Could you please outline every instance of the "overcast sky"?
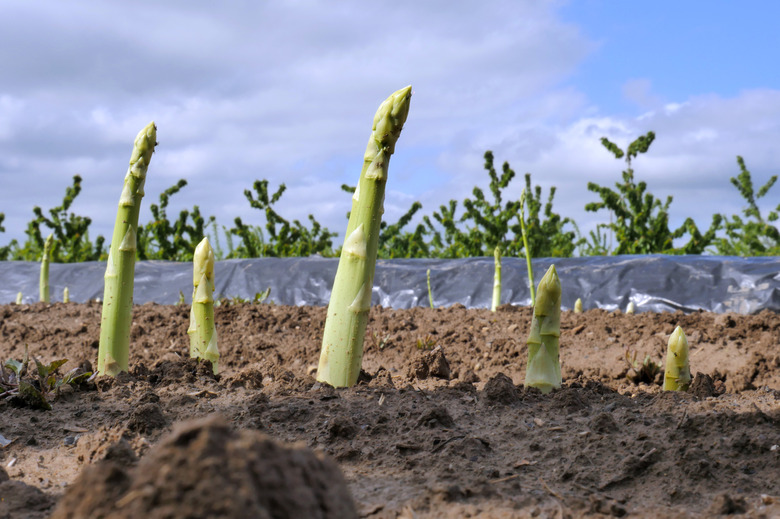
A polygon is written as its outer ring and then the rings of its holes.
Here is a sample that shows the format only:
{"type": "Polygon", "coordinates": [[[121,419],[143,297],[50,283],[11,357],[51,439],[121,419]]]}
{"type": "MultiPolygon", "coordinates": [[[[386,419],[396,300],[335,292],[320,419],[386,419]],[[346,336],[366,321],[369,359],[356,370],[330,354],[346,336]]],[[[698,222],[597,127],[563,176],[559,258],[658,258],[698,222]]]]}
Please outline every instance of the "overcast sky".
{"type": "MultiPolygon", "coordinates": [[[[162,191],[184,177],[189,185],[171,199],[170,217],[195,204],[228,227],[238,215],[247,223],[263,223],[261,212],[251,208],[242,193],[258,178],[289,187],[276,208],[283,216],[304,220],[310,212],[342,239],[351,198],[338,187],[356,183],[373,115],[383,98],[410,83],[414,90],[409,117],[391,162],[385,217],[393,222],[417,199],[427,215],[452,198],[463,200],[475,185],[487,188],[482,154],[492,149],[499,164],[507,160],[519,175],[506,195],[519,196],[525,171],[547,191],[557,185],[554,209],[588,229],[609,219],[606,213],[585,213],[585,204],[598,198],[585,188],[588,181],[613,186],[624,166],[599,145],[602,135],[622,146],[651,129],[658,135],[649,152],[634,162],[636,174],[656,196],[675,195],[670,212],[675,226],[689,216],[706,229],[714,212],[737,214],[744,204],[728,178],[739,173],[735,157],[742,154],[758,185],[780,171],[780,33],[776,29],[780,4],[771,0],[734,2],[727,0],[629,2],[620,0],[376,1],[123,1],[1,0],[0,5],[0,211],[7,215],[0,243],[21,239],[35,204],[47,209],[59,204],[74,175],[83,176],[83,190],[71,210],[94,219],[90,235],[110,236],[134,135],[152,119],[157,123],[159,144],[148,173],[142,222],[162,191]]],[[[766,210],[780,203],[780,186],[774,187],[761,206],[766,210]]]]}

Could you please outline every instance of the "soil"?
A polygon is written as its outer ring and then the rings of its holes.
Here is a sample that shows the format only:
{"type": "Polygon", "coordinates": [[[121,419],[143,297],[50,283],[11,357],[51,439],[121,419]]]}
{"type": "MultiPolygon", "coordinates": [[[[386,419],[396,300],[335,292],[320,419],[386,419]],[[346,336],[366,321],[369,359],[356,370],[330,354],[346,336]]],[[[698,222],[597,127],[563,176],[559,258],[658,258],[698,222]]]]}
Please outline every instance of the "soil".
{"type": "MultiPolygon", "coordinates": [[[[547,395],[523,387],[530,309],[503,305],[495,313],[461,307],[401,310],[372,307],[360,382],[351,389],[336,389],[314,381],[326,308],[226,303],[215,310],[221,357],[218,377],[207,364],[188,359],[188,307],[145,304],[134,308],[130,373],[65,388],[48,411],[32,409],[13,399],[0,399],[0,518],[85,517],[358,517],[373,518],[526,517],[713,517],[735,513],[743,517],[780,517],[780,315],[766,311],[753,315],[697,313],[627,314],[597,310],[563,314],[561,345],[563,387],[547,395]],[[688,336],[694,382],[688,392],[662,392],[659,375],[640,365],[643,358],[662,366],[668,336],[678,324],[688,336]]],[[[81,304],[0,305],[0,359],[23,358],[25,346],[41,362],[69,358],[62,370],[91,365],[97,355],[101,306],[95,303],[81,304]]]]}

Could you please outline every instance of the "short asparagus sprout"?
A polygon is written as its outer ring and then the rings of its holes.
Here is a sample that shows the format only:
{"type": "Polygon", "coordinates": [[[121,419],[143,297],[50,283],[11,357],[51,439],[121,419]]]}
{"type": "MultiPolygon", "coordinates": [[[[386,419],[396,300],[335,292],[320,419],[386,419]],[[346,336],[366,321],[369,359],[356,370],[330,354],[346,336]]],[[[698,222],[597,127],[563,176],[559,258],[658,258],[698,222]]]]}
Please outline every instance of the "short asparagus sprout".
{"type": "Polygon", "coordinates": [[[17,305],[21,305],[22,303],[23,295],[21,291],[17,293],[16,302],[17,305]]]}
{"type": "Polygon", "coordinates": [[[63,303],[68,303],[70,302],[69,295],[69,288],[67,287],[66,286],[63,290],[63,303]]]}
{"type": "Polygon", "coordinates": [[[581,297],[580,299],[579,297],[575,302],[574,307],[574,313],[582,313],[583,310],[581,297]]]}
{"type": "Polygon", "coordinates": [[[627,314],[634,314],[635,312],[635,305],[633,301],[630,301],[627,306],[626,313],[627,314]]]}
{"type": "Polygon", "coordinates": [[[426,276],[427,280],[427,284],[428,296],[430,308],[434,309],[434,303],[431,286],[430,275],[430,269],[427,269],[426,276]]]}
{"type": "Polygon", "coordinates": [[[520,196],[520,205],[519,209],[520,213],[520,220],[524,251],[526,259],[529,282],[529,287],[531,303],[531,307],[535,306],[534,278],[530,252],[528,245],[525,227],[525,214],[524,210],[526,194],[524,189],[523,189],[520,196]]]}
{"type": "Polygon", "coordinates": [[[691,383],[691,376],[689,364],[689,348],[687,339],[681,327],[677,326],[669,338],[667,351],[666,364],[664,379],[663,390],[668,391],[686,391],[691,383]]]}
{"type": "Polygon", "coordinates": [[[382,103],[374,117],[372,131],[364,156],[363,166],[357,187],[353,195],[353,202],[341,255],[329,302],[317,375],[317,380],[338,387],[349,387],[356,383],[361,367],[365,332],[371,300],[381,218],[390,158],[407,117],[411,98],[411,85],[395,92],[382,103]]]}
{"type": "Polygon", "coordinates": [[[51,258],[51,251],[53,244],[53,234],[50,234],[46,239],[44,244],[40,269],[39,290],[39,298],[41,302],[50,303],[49,271],[49,267],[51,258]]]}
{"type": "Polygon", "coordinates": [[[501,296],[501,253],[499,248],[497,245],[494,250],[494,280],[491,311],[495,312],[497,308],[500,304],[501,296]]]}
{"type": "Polygon", "coordinates": [[[559,352],[561,293],[561,285],[554,265],[551,265],[539,284],[529,336],[527,342],[529,356],[526,372],[525,387],[534,387],[540,389],[544,394],[548,393],[554,388],[560,388],[562,380],[559,356],[559,352]]]}
{"type": "Polygon", "coordinates": [[[215,289],[214,278],[214,270],[215,256],[207,237],[204,237],[195,250],[193,260],[193,298],[188,333],[190,337],[190,357],[195,358],[201,358],[209,360],[212,364],[214,374],[218,374],[218,367],[219,355],[217,343],[217,336],[214,319],[214,301],[213,294],[215,289]]]}
{"type": "Polygon", "coordinates": [[[130,330],[132,319],[132,312],[136,250],[136,235],[141,202],[148,167],[156,145],[156,127],[152,121],[137,134],[120,198],[106,267],[98,358],[98,373],[102,375],[115,376],[121,372],[128,371],[130,330]]]}

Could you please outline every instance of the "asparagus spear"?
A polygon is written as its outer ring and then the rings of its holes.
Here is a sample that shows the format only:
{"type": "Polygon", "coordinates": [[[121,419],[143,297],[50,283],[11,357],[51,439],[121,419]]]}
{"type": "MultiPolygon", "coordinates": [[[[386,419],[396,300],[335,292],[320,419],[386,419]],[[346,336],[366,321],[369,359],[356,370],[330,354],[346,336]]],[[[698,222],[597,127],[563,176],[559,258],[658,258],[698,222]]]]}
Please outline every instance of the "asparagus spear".
{"type": "Polygon", "coordinates": [[[408,114],[411,95],[411,85],[395,92],[382,103],[374,117],[372,131],[364,157],[364,162],[359,181],[353,196],[353,202],[341,255],[328,308],[317,375],[317,380],[338,387],[349,387],[356,383],[360,371],[363,352],[363,342],[371,299],[380,225],[389,161],[408,114]]]}
{"type": "Polygon", "coordinates": [[[630,301],[627,306],[626,313],[627,314],[634,314],[635,312],[635,305],[633,301],[630,301]]]}
{"type": "Polygon", "coordinates": [[[561,373],[559,357],[560,319],[561,295],[561,285],[554,265],[551,265],[539,284],[530,333],[527,342],[529,357],[525,381],[525,387],[535,387],[548,394],[553,388],[561,388],[561,373]]]}
{"type": "Polygon", "coordinates": [[[135,140],[119,203],[104,279],[105,281],[98,358],[98,374],[113,376],[128,369],[130,328],[131,324],[134,281],[134,267],[136,255],[136,234],[141,200],[144,194],[143,189],[149,163],[156,144],[156,127],[153,121],[139,132],[135,140]]]}
{"type": "Polygon", "coordinates": [[[16,300],[16,304],[19,305],[23,304],[22,303],[23,295],[21,291],[20,290],[17,294],[16,300]]]}
{"type": "Polygon", "coordinates": [[[430,269],[427,269],[426,273],[427,285],[429,304],[430,308],[434,309],[434,303],[431,286],[430,277],[430,269]]]}
{"type": "Polygon", "coordinates": [[[669,338],[667,352],[663,389],[674,391],[686,391],[692,379],[689,366],[689,349],[687,339],[681,327],[677,326],[669,338]]]}
{"type": "Polygon", "coordinates": [[[582,313],[583,308],[582,307],[582,302],[581,298],[578,298],[575,302],[574,309],[574,313],[582,313]]]}
{"type": "Polygon", "coordinates": [[[64,303],[68,303],[70,302],[69,297],[69,288],[67,287],[66,286],[63,290],[63,301],[64,303]]]}
{"type": "Polygon", "coordinates": [[[532,308],[535,304],[534,279],[530,251],[528,245],[525,227],[525,216],[524,209],[526,194],[524,189],[523,189],[520,196],[520,209],[519,207],[522,239],[523,239],[524,251],[526,259],[529,282],[529,287],[531,303],[532,308]]]}
{"type": "Polygon", "coordinates": [[[491,311],[495,312],[500,303],[501,295],[501,253],[499,248],[497,245],[494,250],[494,281],[491,311]]]}
{"type": "Polygon", "coordinates": [[[51,251],[53,243],[53,234],[51,234],[45,239],[40,270],[39,289],[39,298],[41,302],[50,303],[49,271],[49,267],[51,258],[51,251]]]}
{"type": "Polygon", "coordinates": [[[190,336],[190,355],[194,358],[203,358],[211,361],[214,374],[218,374],[218,366],[219,354],[217,346],[217,335],[214,320],[214,304],[213,293],[215,289],[214,280],[214,268],[215,256],[207,237],[204,237],[195,250],[193,261],[193,300],[191,308],[190,325],[188,332],[190,336]]]}

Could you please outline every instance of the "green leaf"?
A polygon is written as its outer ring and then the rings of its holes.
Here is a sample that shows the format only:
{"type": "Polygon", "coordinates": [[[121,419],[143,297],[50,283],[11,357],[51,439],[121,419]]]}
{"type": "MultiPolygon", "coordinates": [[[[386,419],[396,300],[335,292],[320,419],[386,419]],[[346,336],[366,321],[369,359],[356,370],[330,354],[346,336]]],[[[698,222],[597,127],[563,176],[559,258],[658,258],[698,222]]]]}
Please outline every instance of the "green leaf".
{"type": "Polygon", "coordinates": [[[51,410],[51,406],[43,394],[36,388],[30,384],[20,379],[19,386],[19,395],[26,404],[33,408],[47,410],[51,410]]]}

